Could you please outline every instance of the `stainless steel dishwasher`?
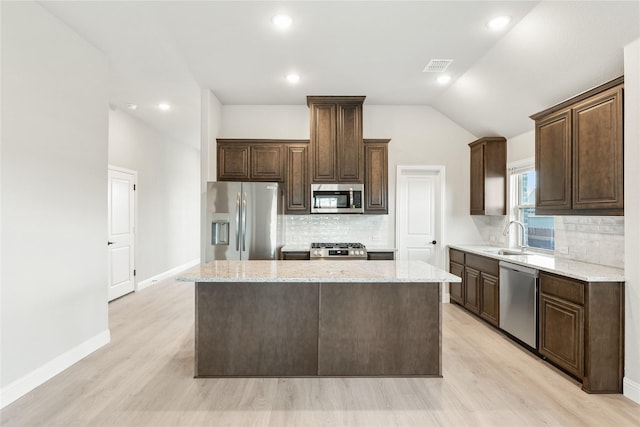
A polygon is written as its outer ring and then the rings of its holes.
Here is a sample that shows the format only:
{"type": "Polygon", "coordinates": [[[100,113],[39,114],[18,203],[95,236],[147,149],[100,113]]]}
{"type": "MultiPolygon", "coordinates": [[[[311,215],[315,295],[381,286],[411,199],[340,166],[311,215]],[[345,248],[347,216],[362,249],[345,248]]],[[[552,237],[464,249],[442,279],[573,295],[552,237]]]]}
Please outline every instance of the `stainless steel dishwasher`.
{"type": "Polygon", "coordinates": [[[499,327],[535,350],[537,347],[537,304],[538,270],[506,262],[500,261],[500,316],[499,327]]]}

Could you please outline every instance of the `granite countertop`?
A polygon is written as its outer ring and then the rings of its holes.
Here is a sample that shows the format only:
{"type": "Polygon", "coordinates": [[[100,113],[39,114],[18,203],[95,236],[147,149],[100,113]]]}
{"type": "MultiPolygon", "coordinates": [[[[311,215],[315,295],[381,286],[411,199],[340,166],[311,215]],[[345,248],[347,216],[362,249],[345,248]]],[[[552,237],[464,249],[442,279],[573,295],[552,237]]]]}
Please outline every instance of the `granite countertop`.
{"type": "Polygon", "coordinates": [[[223,261],[219,260],[200,265],[182,273],[178,280],[185,282],[258,282],[269,283],[280,282],[369,283],[421,283],[460,282],[461,278],[421,261],[380,261],[376,262],[348,260],[304,261],[264,261],[260,260],[238,261],[223,261]]]}
{"type": "Polygon", "coordinates": [[[557,257],[550,255],[534,253],[525,255],[501,255],[487,251],[499,249],[496,247],[485,245],[457,244],[448,244],[450,248],[456,249],[495,259],[538,269],[539,270],[557,274],[588,282],[625,282],[624,270],[618,268],[588,263],[557,257]]]}

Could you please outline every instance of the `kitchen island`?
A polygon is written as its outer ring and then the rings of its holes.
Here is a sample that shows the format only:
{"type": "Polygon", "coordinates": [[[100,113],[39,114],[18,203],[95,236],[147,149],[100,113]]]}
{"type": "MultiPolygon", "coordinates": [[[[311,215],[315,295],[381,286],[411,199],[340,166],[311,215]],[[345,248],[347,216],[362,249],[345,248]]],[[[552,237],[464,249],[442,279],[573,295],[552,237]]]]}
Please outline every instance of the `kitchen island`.
{"type": "Polygon", "coordinates": [[[299,376],[441,376],[441,320],[441,282],[460,282],[460,278],[428,264],[418,261],[212,261],[187,271],[177,280],[195,283],[195,377],[252,376],[294,377],[299,376]]]}

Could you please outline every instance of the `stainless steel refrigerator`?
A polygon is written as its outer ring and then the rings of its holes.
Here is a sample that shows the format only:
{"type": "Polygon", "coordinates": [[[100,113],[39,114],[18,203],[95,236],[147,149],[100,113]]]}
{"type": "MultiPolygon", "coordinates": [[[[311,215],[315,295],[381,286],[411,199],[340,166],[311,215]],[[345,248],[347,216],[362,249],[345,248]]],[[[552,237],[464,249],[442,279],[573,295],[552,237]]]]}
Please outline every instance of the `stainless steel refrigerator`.
{"type": "Polygon", "coordinates": [[[207,189],[207,223],[208,243],[205,258],[205,262],[213,260],[262,260],[277,259],[279,251],[284,241],[284,222],[282,202],[282,189],[276,182],[208,182],[207,189]]]}

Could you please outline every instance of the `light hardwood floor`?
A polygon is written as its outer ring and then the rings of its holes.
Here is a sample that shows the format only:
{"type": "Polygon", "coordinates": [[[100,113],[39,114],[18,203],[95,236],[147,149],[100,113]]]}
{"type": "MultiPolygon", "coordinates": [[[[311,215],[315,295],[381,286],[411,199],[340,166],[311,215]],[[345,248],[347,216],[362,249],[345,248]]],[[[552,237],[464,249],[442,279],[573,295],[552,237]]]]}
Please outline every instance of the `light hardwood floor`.
{"type": "Polygon", "coordinates": [[[529,426],[640,426],[640,406],[619,395],[589,395],[581,391],[577,383],[517,346],[490,327],[453,304],[444,304],[443,333],[443,379],[405,378],[193,379],[194,285],[167,280],[141,292],[127,296],[109,305],[112,342],[4,409],[0,414],[2,426],[223,426],[227,425],[276,426],[354,425],[359,426],[529,426]]]}

